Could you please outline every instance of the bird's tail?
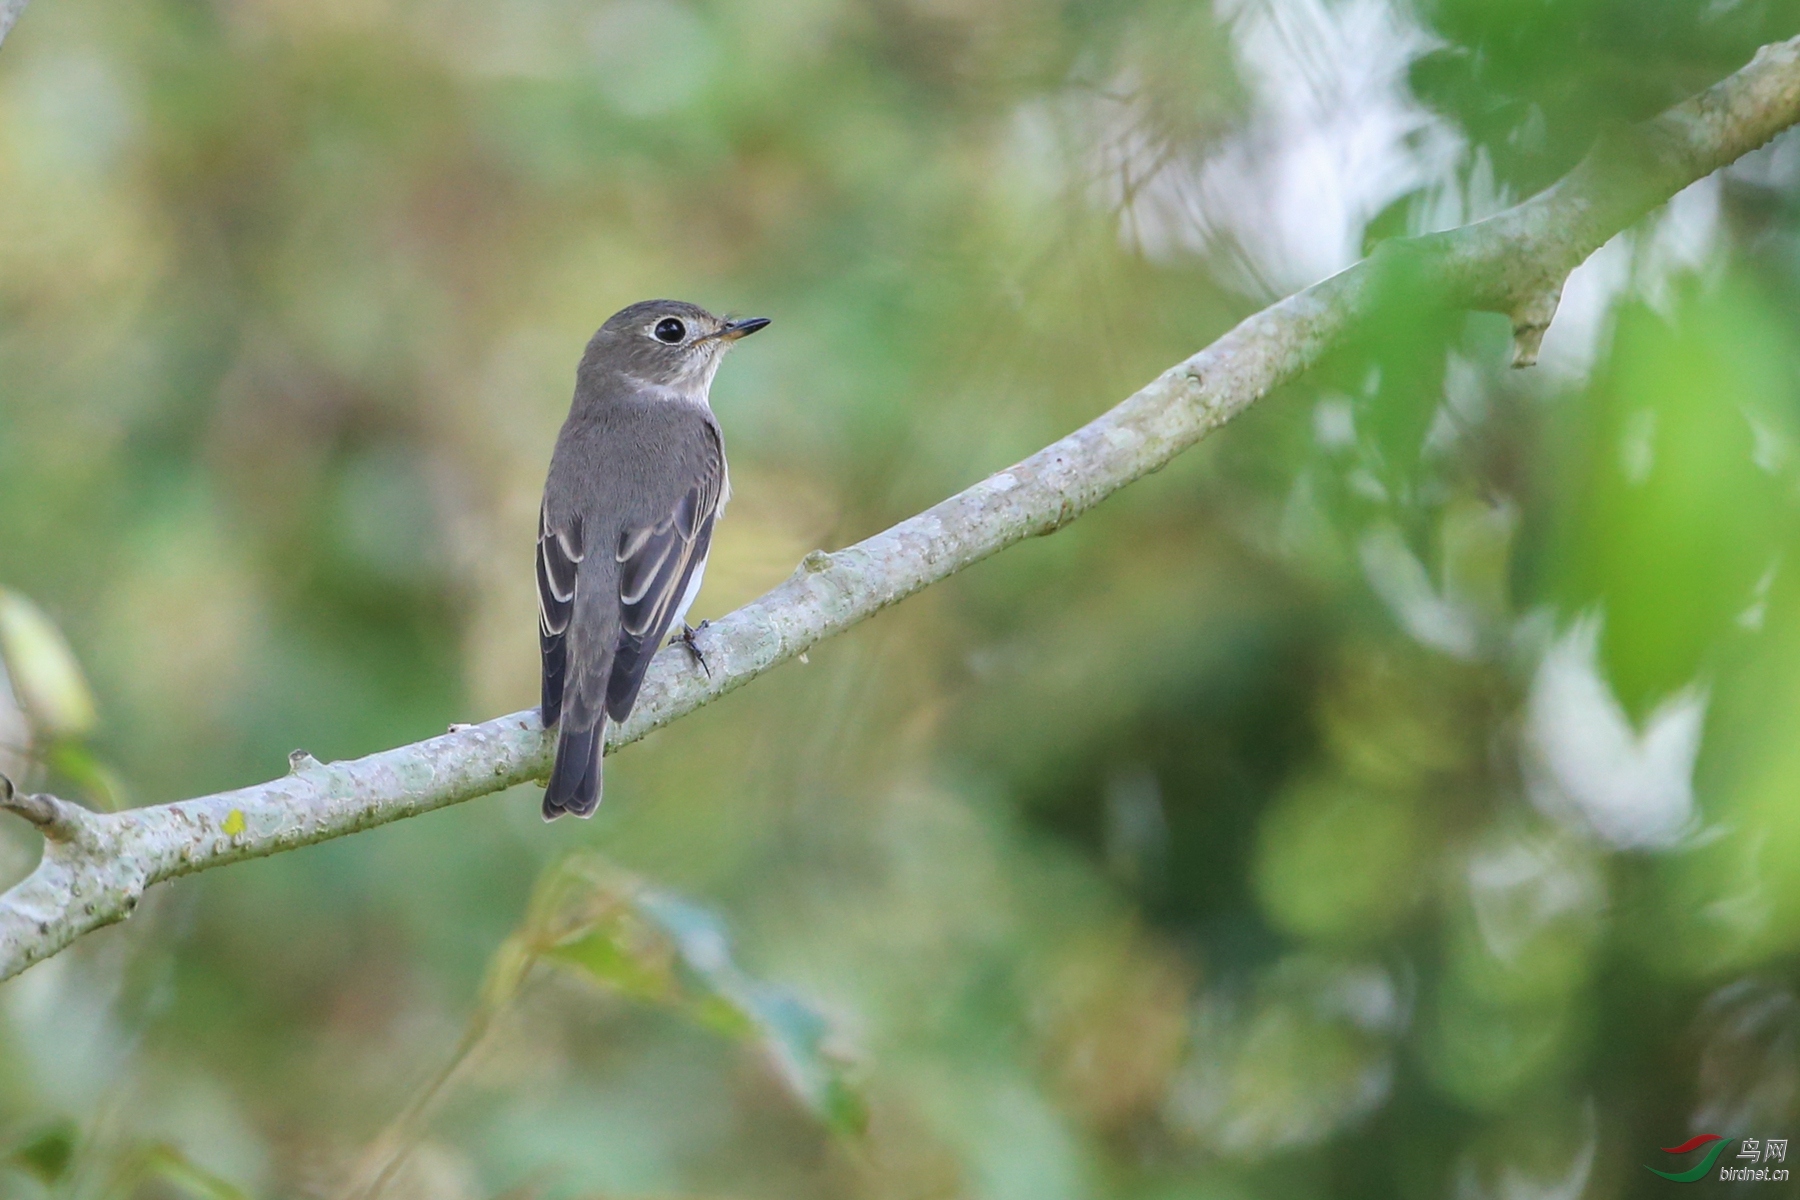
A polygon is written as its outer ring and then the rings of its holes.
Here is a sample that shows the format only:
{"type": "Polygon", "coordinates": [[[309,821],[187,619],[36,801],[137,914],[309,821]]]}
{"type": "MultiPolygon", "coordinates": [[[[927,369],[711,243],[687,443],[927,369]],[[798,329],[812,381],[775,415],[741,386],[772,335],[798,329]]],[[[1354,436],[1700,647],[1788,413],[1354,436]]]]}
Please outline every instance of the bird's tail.
{"type": "Polygon", "coordinates": [[[593,726],[585,730],[570,728],[566,723],[560,732],[554,765],[543,796],[542,815],[547,822],[566,812],[584,818],[592,816],[600,801],[603,783],[603,746],[606,720],[603,714],[593,726]]]}

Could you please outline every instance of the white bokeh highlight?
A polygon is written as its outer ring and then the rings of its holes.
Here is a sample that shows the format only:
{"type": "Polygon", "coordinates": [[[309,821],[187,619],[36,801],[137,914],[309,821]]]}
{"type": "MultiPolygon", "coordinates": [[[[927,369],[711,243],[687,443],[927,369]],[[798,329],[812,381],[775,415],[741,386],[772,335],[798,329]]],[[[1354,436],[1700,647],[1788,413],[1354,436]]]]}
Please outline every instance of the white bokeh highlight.
{"type": "Polygon", "coordinates": [[[1411,62],[1437,44],[1404,10],[1383,0],[1221,0],[1217,14],[1230,28],[1239,73],[1253,100],[1244,126],[1215,146],[1169,147],[1161,144],[1134,103],[1121,105],[1102,143],[1102,179],[1132,181],[1107,199],[1121,211],[1124,228],[1143,252],[1157,259],[1219,251],[1249,289],[1276,295],[1311,284],[1357,261],[1366,225],[1393,201],[1434,184],[1442,196],[1465,155],[1465,143],[1454,127],[1419,104],[1406,85],[1411,62]]]}
{"type": "Polygon", "coordinates": [[[1547,647],[1534,674],[1526,705],[1522,754],[1528,793],[1536,808],[1563,824],[1581,830],[1618,849],[1662,849],[1674,847],[1698,831],[1692,775],[1700,744],[1708,699],[1702,689],[1690,686],[1669,697],[1648,716],[1641,731],[1635,727],[1603,676],[1598,657],[1600,618],[1588,615],[1547,647]]]}

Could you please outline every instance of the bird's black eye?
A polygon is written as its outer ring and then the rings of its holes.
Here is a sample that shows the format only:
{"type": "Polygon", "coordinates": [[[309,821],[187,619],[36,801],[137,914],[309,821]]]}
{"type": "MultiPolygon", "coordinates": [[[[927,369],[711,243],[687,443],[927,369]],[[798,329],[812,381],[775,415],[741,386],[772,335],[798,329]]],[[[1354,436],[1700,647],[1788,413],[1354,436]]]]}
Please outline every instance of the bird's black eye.
{"type": "Polygon", "coordinates": [[[679,344],[686,336],[687,330],[685,325],[680,319],[673,317],[665,317],[657,323],[654,329],[654,336],[661,342],[671,345],[679,344]]]}

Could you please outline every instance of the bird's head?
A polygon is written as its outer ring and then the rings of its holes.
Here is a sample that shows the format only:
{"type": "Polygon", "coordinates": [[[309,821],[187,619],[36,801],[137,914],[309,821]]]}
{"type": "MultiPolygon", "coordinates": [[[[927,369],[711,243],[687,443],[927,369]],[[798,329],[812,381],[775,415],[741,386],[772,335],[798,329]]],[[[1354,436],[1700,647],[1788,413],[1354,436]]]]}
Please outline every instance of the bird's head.
{"type": "Polygon", "coordinates": [[[653,299],[628,306],[609,318],[590,342],[582,364],[583,373],[594,370],[619,372],[642,384],[672,389],[704,398],[724,353],[738,340],[770,324],[767,318],[732,319],[719,317],[689,302],[653,299]]]}

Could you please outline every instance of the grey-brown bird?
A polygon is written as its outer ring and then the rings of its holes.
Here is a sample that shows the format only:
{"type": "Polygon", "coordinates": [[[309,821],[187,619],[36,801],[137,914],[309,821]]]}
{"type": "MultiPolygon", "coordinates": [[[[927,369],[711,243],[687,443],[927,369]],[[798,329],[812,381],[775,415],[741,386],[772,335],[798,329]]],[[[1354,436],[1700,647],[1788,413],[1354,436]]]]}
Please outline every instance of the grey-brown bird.
{"type": "Polygon", "coordinates": [[[680,627],[701,585],[715,524],[730,494],[722,435],[710,407],[709,388],[724,355],[737,340],[768,325],[767,318],[723,319],[684,301],[652,300],[629,306],[610,317],[590,341],[578,369],[572,408],[553,451],[541,509],[536,568],[542,664],[541,718],[546,729],[560,724],[556,756],[541,808],[546,821],[568,812],[585,818],[594,812],[602,792],[602,754],[607,720],[623,721],[631,711],[650,661],[672,629],[680,627]]]}

